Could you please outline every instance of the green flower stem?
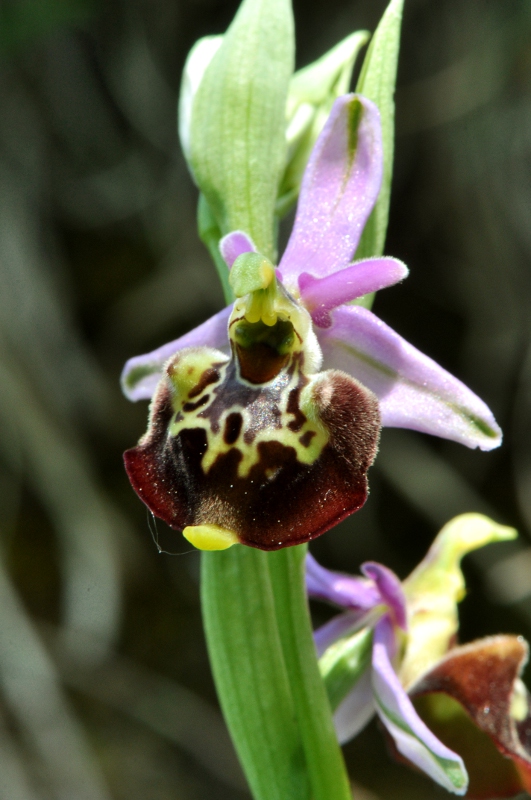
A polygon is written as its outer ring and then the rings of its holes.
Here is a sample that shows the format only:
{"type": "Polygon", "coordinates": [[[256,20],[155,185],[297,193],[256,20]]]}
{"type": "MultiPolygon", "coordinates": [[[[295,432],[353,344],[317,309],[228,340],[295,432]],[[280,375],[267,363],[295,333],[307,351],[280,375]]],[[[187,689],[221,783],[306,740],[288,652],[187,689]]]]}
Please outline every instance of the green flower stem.
{"type": "Polygon", "coordinates": [[[342,754],[334,729],[330,705],[318,665],[312,630],[305,585],[305,560],[307,545],[287,548],[268,554],[270,571],[280,635],[298,723],[305,753],[313,800],[351,800],[352,795],[342,754]]]}
{"type": "MultiPolygon", "coordinates": [[[[212,668],[222,709],[255,800],[311,800],[308,773],[290,685],[280,639],[268,562],[271,555],[255,549],[237,545],[225,552],[202,553],[202,601],[204,624],[212,668]]],[[[274,587],[284,595],[292,593],[287,586],[282,589],[280,578],[274,587]]],[[[331,793],[326,800],[332,800],[337,796],[331,793]]]]}
{"type": "MultiPolygon", "coordinates": [[[[201,587],[202,611],[209,656],[220,703],[234,744],[255,800],[314,800],[311,793],[307,766],[277,621],[277,604],[274,599],[269,568],[271,554],[237,544],[225,552],[202,552],[201,587]]],[[[235,300],[228,281],[222,281],[226,302],[235,300]]]]}
{"type": "MultiPolygon", "coordinates": [[[[350,800],[351,795],[342,757],[334,732],[329,704],[317,663],[304,585],[304,548],[288,548],[275,554],[237,545],[226,551],[202,554],[202,608],[209,655],[222,709],[255,800],[350,800]]],[[[290,0],[245,0],[206,72],[193,105],[191,160],[198,185],[206,199],[199,202],[199,233],[215,260],[228,302],[232,302],[225,269],[216,246],[220,234],[240,228],[251,235],[261,253],[273,258],[275,233],[274,211],[279,183],[285,168],[285,114],[287,94],[293,66],[294,36],[290,0]]]]}
{"type": "Polygon", "coordinates": [[[381,117],[384,162],[382,185],[377,202],[365,226],[356,254],[356,258],[365,258],[383,253],[388,222],[394,151],[394,117],[395,107],[394,100],[404,0],[390,0],[370,43],[356,88],[357,91],[377,104],[381,117]]]}

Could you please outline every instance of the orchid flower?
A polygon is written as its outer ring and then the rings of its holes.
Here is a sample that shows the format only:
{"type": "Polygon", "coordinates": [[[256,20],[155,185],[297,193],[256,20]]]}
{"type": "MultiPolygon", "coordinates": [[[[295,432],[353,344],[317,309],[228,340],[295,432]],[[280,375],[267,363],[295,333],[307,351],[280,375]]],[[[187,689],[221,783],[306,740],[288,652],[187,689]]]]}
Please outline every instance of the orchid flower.
{"type": "Polygon", "coordinates": [[[382,146],[379,113],[374,103],[353,94],[338,98],[312,152],[303,179],[293,232],[277,269],[259,253],[245,231],[232,231],[220,241],[220,250],[229,270],[236,302],[184,336],[148,354],[129,359],[123,371],[122,387],[130,400],[152,399],[148,430],[138,445],[124,455],[131,484],[150,509],[201,549],[223,549],[238,542],[267,550],[303,542],[318,536],[364,504],[367,493],[367,471],[376,454],[380,425],[407,427],[487,450],[500,445],[501,433],[488,407],[467,387],[413,347],[367,309],[351,302],[404,279],[408,272],[404,264],[395,258],[379,257],[353,261],[363,228],[374,206],[382,179],[382,146]]]}
{"type": "Polygon", "coordinates": [[[353,577],[328,571],[307,555],[307,588],[310,595],[347,609],[314,633],[321,668],[335,712],[335,720],[339,741],[344,742],[359,732],[376,712],[400,758],[420,769],[452,793],[474,797],[508,797],[531,788],[530,697],[520,677],[529,649],[521,637],[504,635],[490,637],[462,646],[454,645],[458,629],[457,604],[466,590],[459,564],[464,554],[489,542],[513,538],[517,533],[478,514],[465,514],[448,523],[438,535],[424,560],[403,583],[388,568],[372,562],[362,565],[363,577],[353,577]]]}

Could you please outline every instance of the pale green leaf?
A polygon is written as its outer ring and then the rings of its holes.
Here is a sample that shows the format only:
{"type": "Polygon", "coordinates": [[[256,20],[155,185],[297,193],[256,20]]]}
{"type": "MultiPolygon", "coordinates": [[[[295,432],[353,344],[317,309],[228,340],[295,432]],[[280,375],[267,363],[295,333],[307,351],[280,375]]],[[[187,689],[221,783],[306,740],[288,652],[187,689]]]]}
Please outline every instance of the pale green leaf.
{"type": "Polygon", "coordinates": [[[329,115],[335,99],[349,91],[353,67],[360,50],[370,38],[366,31],[358,31],[348,36],[320,58],[294,74],[290,82],[286,113],[287,121],[286,137],[288,146],[288,160],[277,203],[277,213],[281,216],[286,213],[297,198],[303,173],[312,149],[329,115]]]}
{"type": "Polygon", "coordinates": [[[195,179],[204,195],[223,235],[232,230],[243,230],[250,235],[261,253],[275,261],[274,228],[274,208],[286,158],[285,113],[289,82],[293,71],[294,49],[293,19],[289,0],[244,0],[205,72],[193,101],[190,141],[190,158],[195,179]]]}
{"type": "Polygon", "coordinates": [[[393,165],[394,143],[394,100],[403,4],[404,0],[391,0],[374,34],[368,49],[357,85],[355,90],[375,102],[379,109],[381,117],[384,161],[382,187],[375,207],[366,225],[355,258],[362,258],[383,254],[388,218],[393,165]]]}

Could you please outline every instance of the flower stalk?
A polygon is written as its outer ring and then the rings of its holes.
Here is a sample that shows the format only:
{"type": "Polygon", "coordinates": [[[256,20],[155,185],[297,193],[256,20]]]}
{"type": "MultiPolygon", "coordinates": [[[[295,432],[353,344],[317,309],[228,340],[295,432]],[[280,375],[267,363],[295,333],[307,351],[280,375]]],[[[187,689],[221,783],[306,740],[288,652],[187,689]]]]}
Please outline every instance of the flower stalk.
{"type": "MultiPolygon", "coordinates": [[[[304,564],[307,546],[301,545],[269,553],[237,546],[222,553],[202,553],[202,608],[210,659],[223,711],[255,800],[346,800],[352,796],[342,755],[334,730],[330,705],[319,669],[313,636],[304,579],[304,564]]],[[[389,23],[389,11],[373,41],[372,58],[365,60],[364,73],[368,88],[376,85],[387,135],[385,145],[392,148],[393,102],[402,0],[391,0],[393,25],[389,23]],[[381,72],[383,55],[387,48],[393,50],[394,60],[384,77],[381,72]]],[[[375,255],[383,249],[388,207],[388,201],[380,213],[379,235],[373,235],[365,254],[375,255]]],[[[392,150],[383,153],[389,184],[391,174],[392,150]]],[[[254,239],[255,231],[233,219],[233,227],[245,230],[254,239]]],[[[228,293],[228,281],[223,281],[227,304],[234,300],[228,293]]]]}
{"type": "MultiPolygon", "coordinates": [[[[305,561],[307,545],[300,545],[270,553],[239,546],[223,552],[203,552],[201,558],[201,595],[203,619],[211,665],[222,709],[255,800],[348,800],[352,797],[345,765],[334,729],[330,705],[317,661],[305,584],[305,561]]],[[[229,281],[223,284],[228,304],[234,299],[229,281]]]]}
{"type": "Polygon", "coordinates": [[[269,564],[276,609],[279,632],[301,737],[314,800],[349,800],[352,796],[343,758],[337,740],[326,690],[318,667],[304,582],[307,545],[301,545],[277,551],[269,555],[269,564]]]}

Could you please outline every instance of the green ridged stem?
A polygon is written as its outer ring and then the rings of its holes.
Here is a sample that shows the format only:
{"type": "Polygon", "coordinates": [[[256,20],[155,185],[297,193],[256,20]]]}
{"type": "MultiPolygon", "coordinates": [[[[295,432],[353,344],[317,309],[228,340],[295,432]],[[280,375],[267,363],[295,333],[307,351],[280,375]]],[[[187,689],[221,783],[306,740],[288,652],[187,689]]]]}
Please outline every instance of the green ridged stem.
{"type": "Polygon", "coordinates": [[[202,573],[201,577],[203,617],[211,664],[222,709],[255,800],[311,800],[312,796],[294,702],[280,638],[268,563],[271,554],[237,544],[226,552],[202,553],[202,573]]]}
{"type": "Polygon", "coordinates": [[[319,670],[310,617],[305,584],[305,558],[308,545],[300,545],[279,550],[269,554],[269,565],[278,621],[278,627],[304,750],[312,792],[312,800],[352,800],[352,794],[344,761],[335,732],[330,705],[324,683],[319,670]]]}
{"type": "MultiPolygon", "coordinates": [[[[305,545],[268,553],[238,545],[224,552],[202,553],[202,608],[209,655],[222,709],[255,800],[351,800],[352,796],[340,748],[335,735],[330,705],[319,669],[314,645],[304,580],[305,545]]],[[[199,206],[201,237],[206,242],[220,273],[227,301],[232,302],[227,273],[216,249],[219,235],[238,228],[252,236],[260,252],[274,259],[276,193],[284,167],[285,148],[283,124],[288,82],[291,71],[293,33],[289,0],[244,0],[222,46],[212,61],[198,93],[192,126],[192,161],[196,178],[208,201],[199,206]],[[271,70],[271,52],[281,68],[271,70]],[[241,68],[247,58],[249,69],[241,68]]],[[[357,257],[376,254],[382,251],[387,221],[392,163],[393,99],[402,0],[391,0],[366,57],[358,89],[380,105],[384,138],[384,180],[378,203],[360,243],[357,257]]]]}
{"type": "Polygon", "coordinates": [[[219,248],[219,243],[222,235],[220,229],[204,195],[200,194],[197,213],[198,229],[199,236],[201,240],[207,248],[216,267],[227,304],[234,300],[229,282],[229,271],[227,266],[221,255],[219,248]]]}

